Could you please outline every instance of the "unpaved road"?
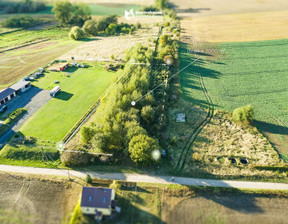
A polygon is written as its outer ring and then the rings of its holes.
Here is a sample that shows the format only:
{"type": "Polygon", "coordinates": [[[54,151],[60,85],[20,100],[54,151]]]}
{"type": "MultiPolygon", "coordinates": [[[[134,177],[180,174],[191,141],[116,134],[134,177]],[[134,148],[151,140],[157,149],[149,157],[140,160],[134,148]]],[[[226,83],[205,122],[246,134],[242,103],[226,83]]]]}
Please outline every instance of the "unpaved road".
{"type": "Polygon", "coordinates": [[[220,180],[202,179],[194,178],[176,177],[175,181],[171,181],[171,176],[165,176],[147,175],[139,174],[117,173],[89,172],[82,171],[66,170],[46,168],[41,168],[27,167],[4,165],[0,165],[0,171],[7,172],[12,172],[28,174],[34,174],[47,175],[72,177],[86,177],[86,174],[90,174],[93,178],[97,178],[117,180],[123,180],[133,182],[157,183],[162,184],[174,184],[187,185],[204,186],[225,187],[247,189],[277,190],[288,190],[288,184],[280,183],[255,182],[243,181],[232,181],[220,180]]]}

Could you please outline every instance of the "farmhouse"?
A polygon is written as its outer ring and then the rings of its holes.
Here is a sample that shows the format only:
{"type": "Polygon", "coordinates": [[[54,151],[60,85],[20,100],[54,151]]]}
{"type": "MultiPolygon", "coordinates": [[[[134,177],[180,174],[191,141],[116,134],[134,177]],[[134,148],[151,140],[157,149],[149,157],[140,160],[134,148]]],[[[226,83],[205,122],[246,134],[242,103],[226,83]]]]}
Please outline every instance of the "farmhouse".
{"type": "Polygon", "coordinates": [[[117,207],[117,202],[115,199],[115,190],[110,188],[105,188],[99,187],[101,188],[91,187],[83,187],[82,191],[81,206],[82,213],[88,215],[94,215],[96,219],[101,220],[103,216],[110,216],[113,210],[119,210],[121,209],[117,207]]]}
{"type": "Polygon", "coordinates": [[[31,87],[31,85],[29,81],[26,81],[22,80],[13,85],[8,88],[5,89],[0,92],[0,105],[2,105],[12,99],[17,95],[23,92],[24,92],[31,87]]]}
{"type": "Polygon", "coordinates": [[[56,63],[52,65],[47,69],[50,71],[62,71],[66,70],[69,66],[69,63],[56,63]]]}

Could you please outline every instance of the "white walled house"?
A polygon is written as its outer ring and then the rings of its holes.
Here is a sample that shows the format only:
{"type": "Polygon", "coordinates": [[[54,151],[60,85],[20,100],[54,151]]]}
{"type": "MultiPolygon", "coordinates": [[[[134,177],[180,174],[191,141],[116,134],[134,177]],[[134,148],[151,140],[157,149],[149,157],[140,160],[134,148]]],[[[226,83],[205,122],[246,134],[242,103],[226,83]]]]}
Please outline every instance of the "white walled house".
{"type": "Polygon", "coordinates": [[[115,190],[110,188],[94,187],[83,187],[82,191],[81,204],[81,209],[83,214],[90,215],[94,215],[96,219],[100,219],[101,220],[103,216],[109,216],[111,215],[113,210],[115,210],[117,206],[117,202],[115,199],[115,190]]]}

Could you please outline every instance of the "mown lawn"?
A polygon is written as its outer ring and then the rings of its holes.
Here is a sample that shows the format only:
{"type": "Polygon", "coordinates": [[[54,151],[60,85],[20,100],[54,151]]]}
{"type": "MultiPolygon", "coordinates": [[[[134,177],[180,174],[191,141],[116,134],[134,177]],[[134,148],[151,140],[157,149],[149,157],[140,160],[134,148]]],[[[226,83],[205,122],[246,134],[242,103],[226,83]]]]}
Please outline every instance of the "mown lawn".
{"type": "Polygon", "coordinates": [[[288,82],[287,69],[288,39],[279,40],[252,42],[226,43],[216,45],[213,52],[218,52],[217,57],[209,57],[209,49],[202,47],[202,52],[197,55],[187,52],[187,46],[182,45],[180,54],[181,58],[181,67],[188,65],[191,61],[200,56],[201,58],[198,62],[186,69],[181,74],[181,83],[184,99],[202,107],[207,107],[207,102],[204,97],[199,81],[199,73],[204,78],[204,82],[209,93],[216,108],[232,112],[235,108],[251,104],[253,105],[255,112],[256,126],[262,131],[268,134],[272,134],[277,138],[282,141],[280,151],[285,154],[288,153],[288,130],[287,126],[288,122],[288,82]]]}
{"type": "Polygon", "coordinates": [[[60,85],[62,90],[60,93],[47,104],[34,114],[24,125],[20,130],[24,135],[36,137],[42,139],[54,141],[60,141],[73,126],[87,111],[91,106],[110,84],[115,76],[115,73],[106,71],[99,67],[93,67],[87,68],[81,68],[68,75],[64,72],[49,72],[44,75],[46,76],[37,80],[39,81],[32,83],[37,87],[51,90],[55,85],[60,85]],[[58,84],[54,83],[57,79],[60,83],[58,84]]]}

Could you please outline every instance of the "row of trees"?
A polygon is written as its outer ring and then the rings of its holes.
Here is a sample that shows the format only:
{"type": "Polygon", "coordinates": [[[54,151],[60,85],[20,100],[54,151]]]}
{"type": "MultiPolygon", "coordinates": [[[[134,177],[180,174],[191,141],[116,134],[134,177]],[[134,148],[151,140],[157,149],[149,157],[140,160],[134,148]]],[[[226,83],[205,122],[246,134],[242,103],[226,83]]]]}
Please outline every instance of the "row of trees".
{"type": "Polygon", "coordinates": [[[71,4],[70,2],[66,1],[56,1],[52,10],[55,14],[56,19],[63,25],[75,25],[82,26],[85,22],[87,20],[91,19],[91,11],[88,5],[83,3],[75,4],[71,4]]]}
{"type": "MultiPolygon", "coordinates": [[[[85,22],[82,28],[81,30],[81,28],[77,26],[72,28],[69,34],[70,38],[77,40],[81,39],[87,36],[95,36],[100,34],[111,35],[117,35],[121,33],[128,34],[132,34],[133,31],[136,30],[136,27],[132,25],[125,23],[118,24],[117,16],[113,14],[113,16],[102,17],[98,20],[90,19],[86,21],[85,22]]],[[[137,27],[141,27],[141,25],[139,26],[137,27]]]]}
{"type": "Polygon", "coordinates": [[[162,128],[166,125],[166,112],[167,100],[169,89],[169,84],[161,86],[165,81],[178,63],[177,42],[169,35],[162,35],[159,42],[156,52],[147,47],[140,44],[131,48],[127,51],[125,59],[127,63],[124,68],[122,79],[111,89],[109,94],[102,100],[100,105],[97,110],[95,121],[88,127],[81,128],[81,138],[84,143],[91,146],[92,150],[110,153],[125,157],[129,157],[135,163],[139,165],[148,165],[155,162],[152,156],[153,151],[160,150],[158,139],[162,128]],[[171,59],[171,63],[165,66],[167,57],[171,59]],[[144,63],[146,65],[136,65],[131,63],[144,63]],[[155,91],[149,92],[149,91],[160,85],[155,91]],[[136,100],[135,105],[130,103],[136,100]]]}
{"type": "Polygon", "coordinates": [[[143,124],[149,125],[155,118],[155,100],[152,94],[145,95],[151,88],[150,83],[151,73],[149,67],[153,60],[153,50],[140,44],[128,51],[126,55],[127,62],[124,68],[124,73],[123,77],[118,83],[102,101],[97,110],[95,123],[88,127],[82,128],[81,132],[82,140],[87,144],[91,144],[93,149],[97,151],[108,152],[112,152],[119,155],[131,158],[137,165],[147,165],[153,163],[152,154],[153,150],[159,150],[159,145],[157,139],[152,137],[148,130],[145,129],[143,124]],[[146,96],[141,101],[137,102],[135,106],[131,105],[131,102],[143,96],[146,96]],[[131,65],[132,62],[148,64],[148,66],[138,65],[131,65]]]}
{"type": "Polygon", "coordinates": [[[1,24],[3,27],[12,28],[28,28],[37,25],[41,23],[41,20],[28,16],[14,16],[16,17],[11,17],[1,23],[1,24]]]}
{"type": "Polygon", "coordinates": [[[46,9],[46,5],[42,1],[40,2],[35,2],[31,0],[26,0],[22,2],[4,2],[0,3],[0,8],[4,9],[3,10],[3,13],[7,14],[10,13],[31,13],[45,10],[46,9]]]}

